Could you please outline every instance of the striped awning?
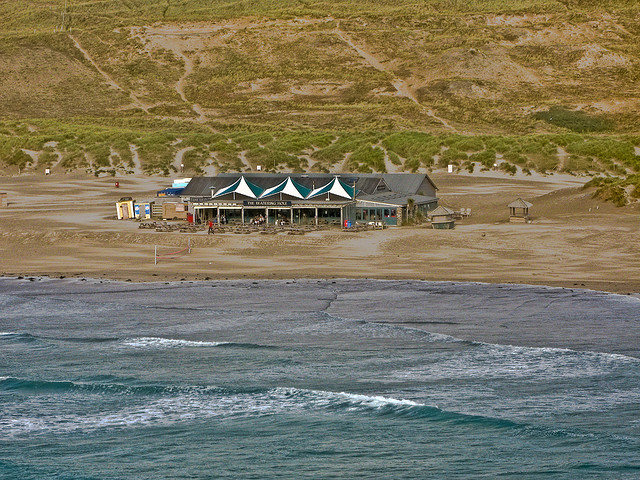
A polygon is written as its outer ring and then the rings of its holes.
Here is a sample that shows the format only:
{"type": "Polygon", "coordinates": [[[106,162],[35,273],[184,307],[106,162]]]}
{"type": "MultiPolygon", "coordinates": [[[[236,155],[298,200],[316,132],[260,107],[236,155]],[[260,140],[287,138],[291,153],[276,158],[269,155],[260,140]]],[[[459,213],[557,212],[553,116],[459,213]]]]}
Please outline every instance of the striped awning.
{"type": "Polygon", "coordinates": [[[243,195],[247,197],[256,199],[260,197],[263,193],[263,189],[252,183],[246,180],[244,176],[242,176],[231,185],[227,187],[221,189],[212,196],[215,198],[226,195],[232,193],[243,195]]]}
{"type": "Polygon", "coordinates": [[[355,197],[355,186],[350,186],[343,182],[339,178],[335,177],[327,184],[319,188],[312,190],[306,198],[309,199],[317,197],[326,194],[332,194],[345,199],[351,199],[355,197]]]}
{"type": "Polygon", "coordinates": [[[276,186],[266,189],[260,196],[261,199],[267,198],[275,195],[284,194],[295,198],[304,199],[311,193],[311,190],[294,181],[291,177],[287,177],[286,179],[276,186]]]}

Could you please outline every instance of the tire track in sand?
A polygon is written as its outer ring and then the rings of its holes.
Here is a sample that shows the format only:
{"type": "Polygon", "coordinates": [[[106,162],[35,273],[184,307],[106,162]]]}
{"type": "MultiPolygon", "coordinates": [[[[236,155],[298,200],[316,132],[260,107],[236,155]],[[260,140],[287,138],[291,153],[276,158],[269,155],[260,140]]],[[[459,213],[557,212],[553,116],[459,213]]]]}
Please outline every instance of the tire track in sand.
{"type": "Polygon", "coordinates": [[[184,63],[184,72],[176,84],[175,88],[182,101],[190,106],[193,111],[198,115],[196,122],[200,123],[204,123],[208,121],[208,119],[200,105],[189,101],[186,96],[185,89],[186,78],[194,71],[194,61],[187,56],[180,50],[176,48],[172,50],[174,54],[181,58],[184,63]]]}
{"type": "Polygon", "coordinates": [[[73,36],[70,33],[68,36],[73,42],[75,46],[91,64],[103,77],[111,87],[127,94],[132,101],[133,105],[141,109],[147,113],[149,113],[149,109],[151,105],[146,104],[139,99],[133,92],[126,90],[121,86],[106,72],[102,69],[92,57],[87,50],[83,48],[79,41],[73,36]]]}
{"type": "Polygon", "coordinates": [[[334,31],[337,36],[344,42],[356,51],[369,65],[378,70],[389,74],[394,78],[392,84],[400,96],[408,98],[421,108],[426,115],[436,120],[449,130],[457,133],[457,129],[450,124],[444,119],[438,116],[430,109],[421,104],[412,90],[406,82],[402,79],[397,77],[388,69],[384,65],[380,60],[373,55],[354,43],[351,39],[345,32],[341,30],[339,24],[334,31]]]}
{"type": "Polygon", "coordinates": [[[185,88],[187,83],[187,78],[195,71],[195,62],[186,52],[193,49],[184,45],[185,38],[197,38],[204,34],[211,33],[220,29],[223,27],[213,27],[210,29],[197,29],[197,31],[186,30],[177,26],[167,26],[163,27],[140,27],[131,29],[131,36],[136,37],[145,45],[145,49],[150,55],[154,47],[158,47],[166,50],[172,52],[175,57],[182,60],[184,67],[182,74],[173,87],[183,103],[187,105],[195,113],[196,117],[189,120],[196,123],[205,125],[213,134],[218,132],[206,123],[210,120],[201,105],[189,100],[186,94],[185,88]]]}

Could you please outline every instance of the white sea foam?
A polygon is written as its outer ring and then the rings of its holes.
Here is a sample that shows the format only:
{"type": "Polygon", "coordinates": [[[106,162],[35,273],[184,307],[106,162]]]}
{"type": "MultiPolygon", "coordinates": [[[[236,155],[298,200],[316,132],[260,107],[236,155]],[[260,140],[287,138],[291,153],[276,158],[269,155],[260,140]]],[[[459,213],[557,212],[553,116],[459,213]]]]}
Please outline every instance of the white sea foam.
{"type": "Polygon", "coordinates": [[[376,408],[388,406],[427,406],[410,400],[390,398],[391,397],[377,396],[369,396],[360,394],[356,394],[344,392],[337,392],[314,391],[312,390],[308,392],[321,397],[325,396],[331,399],[338,399],[345,400],[365,406],[376,408]]]}
{"type": "Polygon", "coordinates": [[[272,397],[278,399],[280,406],[291,404],[294,409],[313,410],[319,410],[329,408],[343,408],[349,411],[376,411],[385,410],[389,408],[396,409],[403,409],[417,407],[431,407],[425,404],[421,404],[410,400],[393,398],[381,396],[372,396],[343,392],[336,392],[309,390],[290,388],[278,388],[273,390],[272,397]]]}
{"type": "Polygon", "coordinates": [[[493,351],[505,354],[531,356],[563,356],[572,357],[579,356],[585,359],[594,360],[601,362],[605,362],[618,361],[626,363],[639,363],[640,359],[620,354],[603,352],[585,351],[576,350],[568,348],[548,347],[532,347],[495,344],[480,342],[474,342],[474,344],[486,347],[493,351]]]}
{"type": "Polygon", "coordinates": [[[191,341],[187,340],[156,337],[141,337],[137,338],[128,339],[122,342],[122,345],[129,347],[140,348],[170,348],[193,347],[213,347],[228,344],[231,342],[191,341]]]}
{"type": "Polygon", "coordinates": [[[145,396],[138,403],[114,411],[86,412],[84,401],[79,398],[70,404],[66,403],[63,414],[60,410],[54,415],[29,418],[21,418],[8,411],[6,416],[0,419],[0,436],[11,437],[17,435],[63,433],[78,431],[86,432],[104,429],[132,428],[151,425],[171,425],[187,422],[218,418],[235,418],[283,414],[300,413],[311,411],[332,410],[351,412],[384,410],[388,408],[409,408],[426,406],[410,400],[398,399],[380,396],[371,396],[341,392],[318,391],[293,388],[277,388],[260,392],[226,392],[214,388],[206,391],[199,389],[186,393],[183,389],[181,394],[153,399],[145,396]]]}

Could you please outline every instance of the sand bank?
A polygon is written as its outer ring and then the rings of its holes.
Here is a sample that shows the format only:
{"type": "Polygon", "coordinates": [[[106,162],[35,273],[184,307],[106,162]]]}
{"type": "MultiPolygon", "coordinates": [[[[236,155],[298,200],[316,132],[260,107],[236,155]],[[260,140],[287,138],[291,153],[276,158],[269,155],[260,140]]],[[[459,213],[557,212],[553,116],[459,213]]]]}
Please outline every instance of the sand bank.
{"type": "Polygon", "coordinates": [[[74,276],[136,281],[225,279],[346,278],[411,279],[533,284],[585,288],[622,293],[640,293],[640,208],[636,205],[620,208],[592,199],[591,194],[580,187],[585,179],[566,176],[535,177],[475,176],[437,173],[431,176],[438,186],[441,203],[456,208],[472,208],[472,216],[458,223],[453,231],[433,230],[427,226],[389,228],[383,231],[348,233],[337,230],[313,232],[301,236],[224,233],[208,237],[204,231],[193,234],[165,233],[139,229],[135,221],[116,221],[114,202],[124,195],[141,200],[152,198],[156,191],[170,183],[171,179],[146,177],[100,178],[81,176],[28,176],[0,178],[0,191],[8,193],[9,206],[0,210],[0,274],[7,276],[74,276]],[[507,204],[519,196],[533,203],[533,224],[509,224],[507,204]],[[186,246],[190,237],[192,254],[154,264],[154,245],[168,252],[186,246]],[[116,180],[120,182],[120,188],[113,187],[116,180]]]}

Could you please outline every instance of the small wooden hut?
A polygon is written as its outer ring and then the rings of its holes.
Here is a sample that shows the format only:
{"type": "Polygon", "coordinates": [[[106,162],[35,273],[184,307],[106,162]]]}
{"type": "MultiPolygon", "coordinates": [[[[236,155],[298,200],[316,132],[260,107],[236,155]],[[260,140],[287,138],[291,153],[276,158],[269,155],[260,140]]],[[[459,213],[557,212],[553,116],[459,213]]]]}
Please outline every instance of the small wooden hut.
{"type": "Polygon", "coordinates": [[[509,222],[525,223],[530,220],[529,214],[529,210],[532,206],[532,204],[519,198],[508,205],[509,211],[509,222]]]}
{"type": "Polygon", "coordinates": [[[187,208],[185,204],[181,202],[164,202],[162,205],[162,218],[166,220],[176,219],[181,220],[187,220],[188,217],[187,212],[188,214],[187,208]]]}
{"type": "Polygon", "coordinates": [[[454,217],[455,213],[454,211],[446,207],[442,206],[438,206],[437,208],[430,212],[429,216],[430,216],[432,227],[434,229],[453,229],[455,225],[455,221],[454,217]]]}

